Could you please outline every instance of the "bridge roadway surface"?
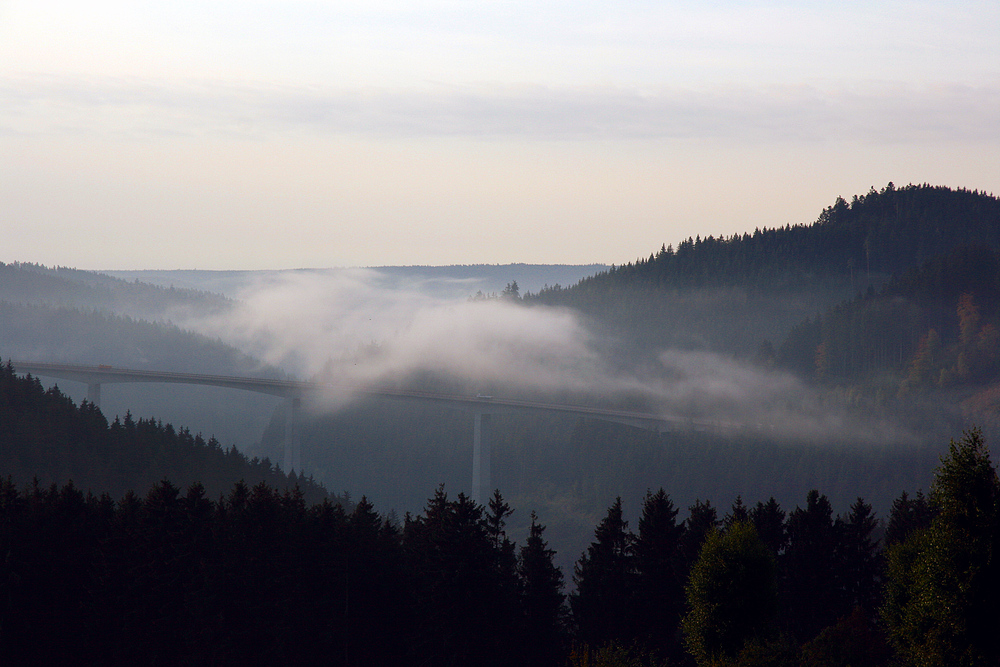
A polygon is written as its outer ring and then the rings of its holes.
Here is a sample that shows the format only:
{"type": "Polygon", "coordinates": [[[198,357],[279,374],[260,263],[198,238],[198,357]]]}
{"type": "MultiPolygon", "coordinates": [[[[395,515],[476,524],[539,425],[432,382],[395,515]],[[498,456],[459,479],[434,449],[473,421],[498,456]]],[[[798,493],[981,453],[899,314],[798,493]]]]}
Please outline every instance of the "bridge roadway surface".
{"type": "Polygon", "coordinates": [[[299,414],[302,398],[332,392],[438,405],[469,410],[474,413],[473,473],[473,498],[483,503],[490,486],[490,463],[489,424],[491,415],[525,411],[563,414],[614,422],[651,430],[670,430],[678,427],[697,430],[717,428],[717,423],[670,417],[641,412],[481,396],[453,395],[379,387],[368,387],[290,380],[131,369],[103,365],[94,366],[57,363],[10,361],[16,372],[86,383],[88,387],[88,401],[100,406],[100,385],[107,383],[173,383],[212,386],[262,393],[284,398],[287,411],[283,469],[287,472],[301,469],[299,431],[299,414]]]}

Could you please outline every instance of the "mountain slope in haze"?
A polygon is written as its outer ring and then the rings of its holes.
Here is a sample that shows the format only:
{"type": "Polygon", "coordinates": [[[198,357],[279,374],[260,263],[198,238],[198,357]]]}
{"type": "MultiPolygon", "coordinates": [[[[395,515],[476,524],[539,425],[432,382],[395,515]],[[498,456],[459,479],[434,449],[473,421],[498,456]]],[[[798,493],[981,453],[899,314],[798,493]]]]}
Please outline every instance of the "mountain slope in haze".
{"type": "Polygon", "coordinates": [[[989,439],[1000,437],[1000,251],[982,246],[959,247],[889,281],[881,290],[870,290],[794,327],[770,360],[761,354],[761,361],[794,372],[818,386],[848,397],[857,404],[865,403],[875,410],[893,410],[913,423],[928,425],[929,418],[952,423],[951,431],[977,424],[989,439]]]}
{"type": "Polygon", "coordinates": [[[213,340],[165,322],[151,322],[100,311],[86,311],[74,308],[29,304],[16,304],[0,301],[0,349],[11,358],[96,365],[100,363],[130,368],[229,375],[244,374],[251,371],[278,376],[278,369],[266,369],[256,360],[219,340],[213,340]]]}
{"type": "Polygon", "coordinates": [[[902,381],[912,372],[909,385],[930,382],[946,386],[960,381],[989,380],[995,375],[995,360],[986,356],[996,352],[996,332],[1000,322],[1000,251],[982,246],[966,246],[954,250],[892,279],[877,291],[872,289],[830,309],[823,316],[807,320],[795,328],[781,346],[777,359],[779,365],[830,385],[859,383],[888,375],[902,381]],[[933,340],[933,350],[925,350],[935,361],[932,366],[929,358],[922,369],[915,358],[922,341],[926,349],[929,335],[933,340]]]}
{"type": "MultiPolygon", "coordinates": [[[[283,373],[222,342],[177,327],[168,318],[218,315],[234,307],[234,301],[203,291],[164,288],[139,282],[129,282],[95,273],[61,268],[51,269],[32,264],[0,264],[0,355],[8,359],[93,365],[106,364],[130,368],[226,375],[285,377],[283,373]]],[[[196,433],[216,436],[228,445],[250,446],[259,440],[279,399],[273,397],[208,387],[129,383],[103,385],[101,406],[108,415],[132,414],[186,425],[196,433]]],[[[85,397],[85,384],[60,380],[62,390],[78,401],[85,397]]]]}
{"type": "Polygon", "coordinates": [[[0,302],[101,311],[129,317],[157,321],[187,314],[207,314],[224,312],[233,305],[231,300],[220,295],[201,290],[164,287],[138,281],[129,282],[106,274],[63,267],[50,267],[29,263],[17,263],[5,264],[0,261],[0,302]]]}
{"type": "Polygon", "coordinates": [[[763,340],[782,341],[793,326],[833,305],[954,248],[974,244],[1000,249],[1000,200],[981,192],[924,185],[895,188],[891,183],[881,191],[854,197],[850,203],[841,198],[822,212],[815,223],[755,230],[729,237],[686,239],[675,248],[665,246],[650,256],[586,278],[571,287],[544,289],[526,299],[528,303],[571,306],[588,315],[610,338],[618,340],[618,353],[630,359],[649,357],[650,351],[670,347],[711,350],[749,357],[763,340]]]}

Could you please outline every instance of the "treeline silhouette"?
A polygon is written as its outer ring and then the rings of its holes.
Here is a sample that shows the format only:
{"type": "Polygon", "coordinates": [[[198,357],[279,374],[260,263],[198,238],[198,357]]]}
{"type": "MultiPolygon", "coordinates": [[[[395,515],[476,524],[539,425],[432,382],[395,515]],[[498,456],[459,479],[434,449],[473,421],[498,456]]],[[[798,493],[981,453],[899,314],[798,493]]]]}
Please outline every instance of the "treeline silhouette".
{"type": "Polygon", "coordinates": [[[234,447],[225,448],[213,436],[206,440],[201,436],[152,418],[134,419],[129,413],[109,423],[98,407],[84,400],[79,406],[56,388],[45,389],[37,378],[18,376],[9,362],[0,367],[0,473],[23,487],[36,480],[43,485],[73,480],[78,487],[106,492],[117,498],[131,490],[144,489],[165,478],[186,486],[196,482],[201,483],[209,497],[218,497],[228,492],[238,480],[253,484],[264,482],[276,489],[291,489],[298,486],[307,502],[316,503],[327,497],[327,491],[311,478],[287,475],[268,459],[249,459],[234,447]]]}
{"type": "Polygon", "coordinates": [[[18,489],[10,482],[0,482],[0,542],[4,556],[0,569],[0,652],[7,664],[330,664],[334,665],[417,664],[472,665],[556,664],[563,648],[561,573],[553,566],[541,526],[534,522],[526,543],[518,552],[503,530],[510,511],[498,493],[487,509],[460,495],[452,501],[440,488],[420,517],[406,516],[403,525],[380,516],[364,498],[349,512],[327,500],[308,507],[300,490],[279,493],[263,482],[251,488],[240,481],[225,498],[212,502],[198,483],[183,494],[165,479],[141,498],[130,492],[116,502],[108,495],[85,494],[72,485],[18,489]]]}
{"type": "Polygon", "coordinates": [[[750,664],[798,664],[800,652],[814,653],[827,651],[816,638],[826,627],[837,626],[864,648],[854,647],[853,661],[863,657],[867,662],[834,662],[831,655],[818,664],[885,664],[888,654],[886,639],[877,622],[883,576],[883,544],[902,539],[911,531],[926,526],[932,513],[922,493],[913,501],[904,493],[896,501],[886,530],[868,503],[858,497],[847,514],[834,517],[829,499],[815,490],[808,492],[805,505],[786,513],[773,497],[748,507],[739,496],[723,517],[709,501],[697,501],[688,508],[688,519],[681,521],[670,496],[661,489],[645,496],[636,534],[623,518],[621,498],[617,499],[595,531],[595,540],[574,568],[577,589],[570,597],[578,642],[590,647],[614,645],[626,653],[646,656],[652,664],[683,664],[699,651],[691,645],[693,632],[721,637],[738,627],[751,628],[736,646],[721,642],[738,653],[746,639],[765,640],[765,655],[750,664]],[[696,578],[733,554],[705,552],[732,532],[757,549],[757,563],[712,581],[700,581],[696,578]],[[693,627],[710,621],[697,614],[715,612],[697,607],[698,599],[691,596],[700,587],[727,587],[729,599],[712,602],[728,609],[729,617],[716,628],[693,627]],[[767,628],[755,628],[763,613],[769,616],[767,628]],[[751,608],[770,595],[770,604],[756,610],[751,608]]]}
{"type": "Polygon", "coordinates": [[[520,549],[505,532],[511,510],[498,491],[485,507],[460,494],[452,500],[440,486],[419,516],[382,516],[364,497],[348,512],[328,499],[309,507],[299,488],[281,493],[264,484],[237,483],[226,497],[213,502],[198,483],[184,493],[164,479],[141,497],[129,491],[119,500],[83,492],[73,485],[19,488],[8,480],[0,482],[0,652],[12,664],[266,664],[619,665],[889,665],[894,656],[949,665],[966,653],[978,658],[967,664],[990,664],[999,654],[993,626],[1000,607],[995,547],[1000,543],[1000,484],[980,436],[972,431],[943,458],[930,496],[900,494],[885,525],[861,497],[836,518],[826,497],[813,489],[803,505],[787,512],[772,498],[749,507],[739,498],[722,518],[710,501],[693,503],[684,522],[664,489],[646,493],[636,534],[629,530],[619,497],[594,531],[594,541],[576,564],[568,603],[542,527],[535,518],[520,549]]]}
{"type": "MultiPolygon", "coordinates": [[[[890,431],[883,441],[869,447],[835,431],[820,442],[783,440],[766,428],[719,433],[687,430],[656,432],[601,421],[542,415],[496,415],[491,422],[492,481],[514,505],[535,509],[549,529],[550,540],[558,547],[560,566],[570,568],[573,555],[587,546],[593,524],[613,497],[641,498],[646,489],[664,486],[683,507],[706,496],[728,506],[739,493],[746,497],[766,488],[782,505],[795,505],[811,488],[823,489],[835,507],[846,507],[860,494],[882,513],[887,512],[899,490],[925,484],[938,461],[940,445],[906,441],[896,444],[890,431]]],[[[453,491],[468,489],[472,464],[472,418],[461,412],[437,407],[390,404],[359,404],[334,415],[312,415],[301,424],[302,451],[331,490],[361,490],[380,507],[420,510],[428,490],[443,481],[453,491]]],[[[274,458],[280,455],[284,422],[278,418],[265,433],[263,451],[274,458]]],[[[527,517],[522,513],[510,520],[519,532],[527,529],[527,517]]]]}

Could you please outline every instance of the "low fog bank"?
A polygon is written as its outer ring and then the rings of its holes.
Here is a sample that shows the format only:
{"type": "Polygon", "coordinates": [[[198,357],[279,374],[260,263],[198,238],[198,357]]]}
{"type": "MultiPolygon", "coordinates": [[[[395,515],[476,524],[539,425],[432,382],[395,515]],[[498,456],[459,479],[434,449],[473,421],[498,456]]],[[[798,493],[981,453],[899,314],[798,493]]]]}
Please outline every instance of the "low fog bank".
{"type": "MultiPolygon", "coordinates": [[[[525,305],[515,298],[474,298],[464,278],[435,278],[433,288],[421,281],[411,282],[380,270],[356,269],[331,272],[264,272],[235,295],[240,303],[229,313],[183,319],[178,324],[231,344],[298,377],[315,379],[342,387],[389,387],[474,395],[482,392],[499,397],[637,410],[726,429],[761,431],[777,439],[850,442],[868,444],[917,442],[917,436],[884,420],[865,417],[790,376],[705,350],[664,350],[642,356],[647,360],[638,368],[621,367],[620,359],[608,356],[615,347],[592,332],[577,314],[568,309],[525,305]]],[[[322,412],[350,405],[358,396],[338,389],[314,407],[322,412]]]]}

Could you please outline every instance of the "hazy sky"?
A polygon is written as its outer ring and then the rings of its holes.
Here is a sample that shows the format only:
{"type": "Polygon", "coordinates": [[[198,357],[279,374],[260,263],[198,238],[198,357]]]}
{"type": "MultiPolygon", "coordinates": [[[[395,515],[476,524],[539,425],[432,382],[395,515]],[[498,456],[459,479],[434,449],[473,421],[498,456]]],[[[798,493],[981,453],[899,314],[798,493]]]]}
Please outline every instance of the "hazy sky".
{"type": "Polygon", "coordinates": [[[89,268],[269,268],[474,263],[622,263],[692,235],[724,234],[812,220],[835,199],[894,183],[924,182],[1000,193],[1000,7],[997,0],[860,2],[484,1],[225,1],[63,2],[0,0],[0,261],[29,261],[89,268]]]}

